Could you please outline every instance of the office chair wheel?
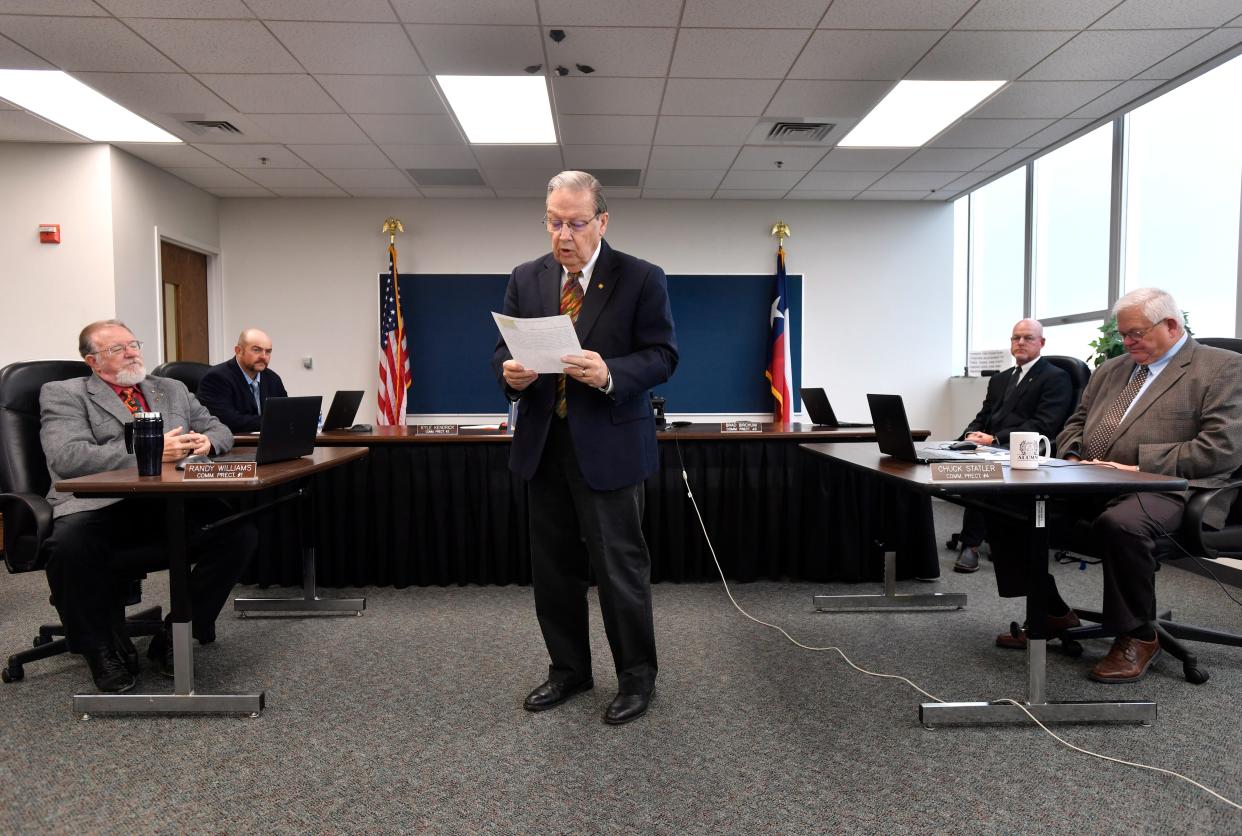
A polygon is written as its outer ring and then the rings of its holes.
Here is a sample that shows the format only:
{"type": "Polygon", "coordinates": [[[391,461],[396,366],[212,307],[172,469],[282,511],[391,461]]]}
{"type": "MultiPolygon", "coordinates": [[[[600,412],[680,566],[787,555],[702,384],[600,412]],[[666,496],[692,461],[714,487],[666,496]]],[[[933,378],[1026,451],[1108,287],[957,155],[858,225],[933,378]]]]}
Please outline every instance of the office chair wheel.
{"type": "Polygon", "coordinates": [[[1187,660],[1183,666],[1183,672],[1185,680],[1192,684],[1201,685],[1207,682],[1211,678],[1209,673],[1197,667],[1193,661],[1187,660]]]}
{"type": "Polygon", "coordinates": [[[1071,658],[1079,658],[1083,652],[1083,646],[1078,640],[1070,638],[1061,638],[1061,649],[1064,654],[1071,658]]]}
{"type": "Polygon", "coordinates": [[[5,684],[24,680],[24,670],[22,665],[11,663],[0,672],[0,678],[5,684]]]}

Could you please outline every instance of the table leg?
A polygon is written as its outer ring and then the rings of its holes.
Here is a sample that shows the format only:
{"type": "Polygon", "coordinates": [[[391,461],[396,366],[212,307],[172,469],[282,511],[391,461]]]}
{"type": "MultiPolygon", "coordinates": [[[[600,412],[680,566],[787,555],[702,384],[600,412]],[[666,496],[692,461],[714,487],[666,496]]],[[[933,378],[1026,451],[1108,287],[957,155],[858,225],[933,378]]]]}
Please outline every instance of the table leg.
{"type": "Polygon", "coordinates": [[[896,592],[896,552],[886,551],[884,555],[884,594],[863,594],[817,595],[812,600],[817,611],[826,612],[941,609],[963,609],[966,605],[968,596],[964,593],[924,593],[900,594],[896,592]]]}

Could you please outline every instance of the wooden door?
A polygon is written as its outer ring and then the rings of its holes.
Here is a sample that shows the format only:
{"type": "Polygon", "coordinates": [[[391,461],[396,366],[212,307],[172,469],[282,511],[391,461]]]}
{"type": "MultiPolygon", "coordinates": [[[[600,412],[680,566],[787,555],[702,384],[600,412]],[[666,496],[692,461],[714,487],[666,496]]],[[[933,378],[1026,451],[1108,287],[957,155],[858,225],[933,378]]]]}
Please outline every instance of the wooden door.
{"type": "Polygon", "coordinates": [[[164,324],[164,362],[177,360],[210,363],[208,336],[207,298],[207,256],[161,240],[161,269],[162,275],[161,302],[164,324]]]}

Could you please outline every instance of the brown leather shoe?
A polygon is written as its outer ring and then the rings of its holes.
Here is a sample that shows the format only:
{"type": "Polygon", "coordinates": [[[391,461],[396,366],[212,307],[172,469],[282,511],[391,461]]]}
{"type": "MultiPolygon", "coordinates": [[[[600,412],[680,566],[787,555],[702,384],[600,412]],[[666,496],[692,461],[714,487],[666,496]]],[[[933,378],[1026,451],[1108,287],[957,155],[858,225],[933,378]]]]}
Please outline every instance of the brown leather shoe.
{"type": "MultiPolygon", "coordinates": [[[[1081,622],[1074,610],[1070,610],[1061,616],[1048,616],[1048,628],[1053,637],[1061,638],[1067,630],[1081,626],[1081,622]]],[[[996,637],[996,645],[1003,648],[1025,650],[1027,646],[1027,634],[1025,623],[1019,634],[1015,636],[1012,631],[1000,634],[996,637]]]]}
{"type": "Polygon", "coordinates": [[[1144,677],[1153,660],[1158,656],[1161,650],[1158,639],[1146,641],[1129,636],[1119,636],[1115,640],[1108,654],[1095,665],[1089,675],[1092,680],[1104,683],[1126,683],[1138,681],[1144,677]]]}

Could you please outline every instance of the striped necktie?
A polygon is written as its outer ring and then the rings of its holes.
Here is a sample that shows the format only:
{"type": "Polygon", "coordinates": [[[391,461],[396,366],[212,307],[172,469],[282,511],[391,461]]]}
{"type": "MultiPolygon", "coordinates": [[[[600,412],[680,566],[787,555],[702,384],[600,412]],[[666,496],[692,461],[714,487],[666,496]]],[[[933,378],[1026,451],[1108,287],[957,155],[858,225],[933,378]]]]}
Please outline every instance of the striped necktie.
{"type": "Polygon", "coordinates": [[[1085,452],[1087,460],[1099,460],[1106,454],[1113,437],[1127,410],[1147,378],[1149,370],[1147,365],[1140,365],[1134,375],[1117,396],[1088,440],[1085,452]]]}
{"type": "MultiPolygon", "coordinates": [[[[570,273],[562,289],[560,300],[560,313],[570,316],[571,321],[576,322],[580,311],[584,295],[580,280],[582,272],[570,273]]],[[[562,373],[557,379],[557,394],[555,408],[555,415],[560,418],[566,418],[567,411],[566,376],[562,373]]]]}

